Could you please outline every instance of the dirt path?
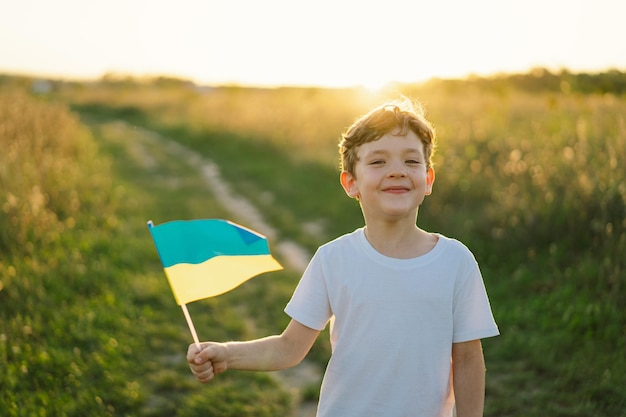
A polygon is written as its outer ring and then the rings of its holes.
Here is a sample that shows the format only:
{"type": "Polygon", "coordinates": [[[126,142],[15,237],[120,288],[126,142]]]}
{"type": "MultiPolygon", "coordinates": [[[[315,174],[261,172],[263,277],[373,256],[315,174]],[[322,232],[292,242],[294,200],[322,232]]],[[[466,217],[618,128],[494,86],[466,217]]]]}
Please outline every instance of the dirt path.
{"type": "MultiPolygon", "coordinates": [[[[115,129],[127,129],[133,134],[128,136],[134,139],[128,143],[129,151],[147,168],[154,168],[158,163],[151,153],[150,149],[159,149],[164,150],[170,155],[185,161],[199,172],[205,182],[206,186],[215,196],[219,203],[236,217],[242,224],[263,234],[270,240],[275,251],[280,253],[289,267],[302,273],[308,264],[311,254],[306,250],[294,242],[283,239],[279,240],[278,233],[264,218],[262,213],[248,200],[244,197],[235,193],[232,188],[220,174],[219,166],[212,160],[182,145],[155,132],[142,128],[132,127],[123,122],[116,122],[115,129]]],[[[300,365],[288,370],[272,373],[281,382],[286,386],[299,401],[296,417],[315,417],[316,403],[303,402],[299,400],[303,389],[314,384],[319,384],[321,375],[319,367],[305,360],[300,365]]]]}
{"type": "Polygon", "coordinates": [[[142,150],[146,158],[150,158],[149,153],[150,146],[160,146],[173,156],[186,161],[193,167],[197,169],[202,176],[209,190],[213,193],[220,204],[248,227],[265,235],[282,255],[291,268],[303,272],[309,262],[311,254],[296,243],[288,240],[278,240],[278,233],[264,218],[262,214],[251,202],[241,195],[236,194],[220,174],[219,167],[216,163],[200,154],[182,145],[155,132],[140,128],[133,128],[134,133],[148,145],[142,150]]]}

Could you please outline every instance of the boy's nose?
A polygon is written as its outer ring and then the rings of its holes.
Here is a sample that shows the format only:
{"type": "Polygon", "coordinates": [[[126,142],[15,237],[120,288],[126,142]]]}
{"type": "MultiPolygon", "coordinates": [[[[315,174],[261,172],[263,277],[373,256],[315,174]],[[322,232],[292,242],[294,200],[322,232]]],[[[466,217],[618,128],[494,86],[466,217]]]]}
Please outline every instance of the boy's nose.
{"type": "Polygon", "coordinates": [[[389,169],[388,174],[391,177],[398,177],[398,176],[402,177],[406,176],[406,168],[403,163],[397,163],[397,162],[389,165],[389,169]]]}

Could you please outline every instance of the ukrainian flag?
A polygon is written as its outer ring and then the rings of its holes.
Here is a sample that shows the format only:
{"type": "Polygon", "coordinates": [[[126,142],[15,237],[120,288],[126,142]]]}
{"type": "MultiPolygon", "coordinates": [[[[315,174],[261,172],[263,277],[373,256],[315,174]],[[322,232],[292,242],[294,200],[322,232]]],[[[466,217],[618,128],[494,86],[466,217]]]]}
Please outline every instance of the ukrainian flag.
{"type": "Polygon", "coordinates": [[[219,295],[233,289],[253,277],[265,272],[280,270],[282,266],[271,256],[267,240],[264,236],[230,221],[217,219],[204,219],[185,221],[177,220],[154,226],[149,222],[149,228],[176,301],[180,306],[194,301],[219,295]]]}

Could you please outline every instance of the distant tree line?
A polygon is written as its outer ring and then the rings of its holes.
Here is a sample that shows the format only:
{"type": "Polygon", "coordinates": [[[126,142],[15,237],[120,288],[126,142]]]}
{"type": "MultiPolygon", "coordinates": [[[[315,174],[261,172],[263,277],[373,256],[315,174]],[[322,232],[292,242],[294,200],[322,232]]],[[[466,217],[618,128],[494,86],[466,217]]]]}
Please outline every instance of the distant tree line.
{"type": "MultiPolygon", "coordinates": [[[[583,72],[575,73],[565,69],[553,71],[543,68],[535,68],[526,73],[508,74],[497,74],[490,76],[483,76],[471,75],[465,78],[453,79],[434,78],[422,84],[402,83],[393,83],[388,86],[392,88],[399,88],[403,91],[410,91],[414,88],[443,88],[449,91],[470,88],[483,90],[500,91],[517,90],[531,92],[556,92],[586,94],[608,94],[622,95],[626,94],[626,73],[617,69],[611,69],[603,72],[591,73],[583,72]]],[[[82,85],[95,83],[112,88],[133,88],[145,86],[151,86],[161,88],[202,88],[190,80],[168,76],[138,77],[109,73],[104,75],[98,80],[94,80],[90,82],[36,78],[18,75],[0,74],[0,86],[18,85],[27,86],[41,85],[42,81],[46,81],[55,89],[62,85],[82,85]]],[[[245,88],[244,85],[237,88],[245,88]]],[[[230,88],[234,86],[224,86],[230,88]]]]}
{"type": "Polygon", "coordinates": [[[526,73],[512,74],[500,74],[482,77],[473,75],[463,79],[433,79],[425,83],[426,87],[446,88],[448,90],[473,87],[481,90],[504,91],[513,89],[530,92],[556,92],[586,94],[609,94],[622,95],[626,94],[626,73],[616,69],[608,70],[604,72],[592,73],[581,72],[575,73],[565,69],[555,72],[542,68],[536,68],[526,73]]]}

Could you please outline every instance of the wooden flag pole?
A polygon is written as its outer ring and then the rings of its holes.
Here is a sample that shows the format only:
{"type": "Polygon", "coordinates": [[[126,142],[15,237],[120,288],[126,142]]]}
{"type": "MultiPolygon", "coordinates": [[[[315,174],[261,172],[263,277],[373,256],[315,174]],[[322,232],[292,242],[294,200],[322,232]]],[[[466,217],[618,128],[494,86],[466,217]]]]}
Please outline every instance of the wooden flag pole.
{"type": "Polygon", "coordinates": [[[192,334],[193,339],[198,350],[199,351],[201,351],[201,347],[197,333],[194,326],[187,308],[186,304],[181,304],[181,307],[183,311],[185,317],[190,330],[192,334]]]}

